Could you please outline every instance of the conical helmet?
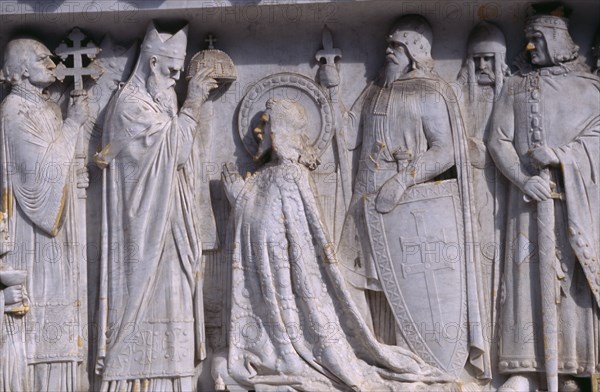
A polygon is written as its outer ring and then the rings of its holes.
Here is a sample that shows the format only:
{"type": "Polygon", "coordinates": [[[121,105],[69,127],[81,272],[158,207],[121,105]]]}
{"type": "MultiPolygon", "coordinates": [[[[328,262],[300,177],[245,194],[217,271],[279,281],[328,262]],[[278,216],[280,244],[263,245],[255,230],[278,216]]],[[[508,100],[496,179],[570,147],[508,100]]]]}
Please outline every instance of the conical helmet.
{"type": "Polygon", "coordinates": [[[478,53],[492,53],[501,54],[502,59],[506,53],[506,41],[503,32],[498,27],[491,23],[482,20],[470,33],[467,48],[467,55],[472,56],[478,53]]]}

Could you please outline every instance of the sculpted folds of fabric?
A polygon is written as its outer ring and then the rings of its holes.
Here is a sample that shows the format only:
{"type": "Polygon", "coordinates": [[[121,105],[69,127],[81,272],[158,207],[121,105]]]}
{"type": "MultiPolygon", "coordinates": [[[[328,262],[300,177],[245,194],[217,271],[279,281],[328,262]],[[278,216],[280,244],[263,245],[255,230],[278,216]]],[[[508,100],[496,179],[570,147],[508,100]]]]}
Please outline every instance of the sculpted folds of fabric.
{"type": "Polygon", "coordinates": [[[600,25],[600,3],[590,1],[526,2],[295,1],[135,2],[118,0],[41,2],[0,0],[0,40],[3,58],[0,81],[0,390],[9,392],[100,391],[107,392],[284,391],[367,391],[600,392],[600,25]]]}

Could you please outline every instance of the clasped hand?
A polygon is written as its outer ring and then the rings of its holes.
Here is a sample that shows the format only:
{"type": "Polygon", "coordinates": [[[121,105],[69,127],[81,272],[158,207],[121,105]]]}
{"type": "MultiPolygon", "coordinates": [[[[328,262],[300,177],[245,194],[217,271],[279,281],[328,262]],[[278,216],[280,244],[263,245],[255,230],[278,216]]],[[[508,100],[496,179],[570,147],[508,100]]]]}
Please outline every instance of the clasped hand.
{"type": "Polygon", "coordinates": [[[532,176],[527,180],[522,189],[525,194],[530,198],[536,201],[543,201],[548,199],[552,197],[550,185],[550,181],[539,176],[532,176]]]}
{"type": "Polygon", "coordinates": [[[528,153],[532,160],[532,163],[539,168],[544,168],[550,166],[558,166],[560,162],[555,152],[549,147],[544,145],[535,148],[529,151],[528,153]]]}

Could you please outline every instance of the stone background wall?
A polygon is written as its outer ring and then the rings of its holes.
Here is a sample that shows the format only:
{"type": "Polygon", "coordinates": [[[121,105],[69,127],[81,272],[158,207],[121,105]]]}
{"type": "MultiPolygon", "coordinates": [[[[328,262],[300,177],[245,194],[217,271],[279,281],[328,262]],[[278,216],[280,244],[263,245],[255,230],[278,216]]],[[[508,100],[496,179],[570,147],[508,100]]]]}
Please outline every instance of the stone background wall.
{"type": "MultiPolygon", "coordinates": [[[[106,33],[110,33],[115,41],[125,46],[140,44],[149,21],[156,19],[169,23],[185,20],[189,21],[188,58],[206,47],[205,37],[211,32],[218,40],[215,47],[229,54],[237,68],[238,78],[223,95],[214,102],[210,128],[214,132],[202,171],[198,174],[200,181],[210,181],[213,207],[217,221],[220,243],[224,242],[229,209],[219,182],[222,163],[237,162],[242,173],[250,169],[252,163],[241,143],[237,128],[238,106],[245,93],[255,82],[268,75],[284,71],[297,72],[314,79],[318,68],[314,55],[321,47],[321,32],[325,23],[333,31],[334,47],[342,50],[343,56],[339,64],[342,80],[342,101],[349,108],[368,82],[375,78],[384,61],[385,36],[396,18],[403,14],[416,13],[424,15],[431,23],[434,35],[433,54],[439,74],[450,83],[455,80],[465,54],[466,41],[471,28],[482,19],[494,20],[503,30],[507,39],[509,65],[524,46],[523,26],[529,1],[472,1],[468,0],[440,1],[367,0],[361,1],[291,0],[205,1],[37,1],[0,1],[0,50],[16,34],[33,34],[53,50],[74,26],[79,26],[99,44],[106,33]]],[[[227,309],[228,293],[229,260],[226,252],[215,250],[206,253],[205,295],[209,352],[224,348],[227,327],[223,310],[227,309]]],[[[600,2],[596,0],[566,1],[573,10],[570,31],[583,56],[589,61],[593,34],[600,25],[600,2]]],[[[93,292],[97,252],[88,246],[89,288],[93,292]]],[[[92,195],[88,200],[88,211],[96,210],[99,200],[92,195]]],[[[202,378],[205,388],[209,385],[209,369],[204,369],[202,378]]],[[[98,180],[97,172],[90,170],[92,185],[98,180]]],[[[330,158],[324,157],[322,167],[326,172],[330,158]]],[[[185,92],[185,83],[179,82],[179,92],[185,92]]]]}

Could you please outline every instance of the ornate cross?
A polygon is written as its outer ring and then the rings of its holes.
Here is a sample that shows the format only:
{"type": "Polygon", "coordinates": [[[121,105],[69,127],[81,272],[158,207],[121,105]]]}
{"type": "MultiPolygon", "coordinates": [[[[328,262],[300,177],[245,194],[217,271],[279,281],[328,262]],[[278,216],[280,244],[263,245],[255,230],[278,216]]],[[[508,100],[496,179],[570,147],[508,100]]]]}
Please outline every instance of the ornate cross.
{"type": "Polygon", "coordinates": [[[97,47],[90,41],[86,46],[82,46],[82,42],[87,38],[76,26],[67,37],[72,43],[71,47],[64,41],[56,48],[55,53],[60,56],[63,63],[71,55],[73,59],[73,68],[66,67],[62,62],[56,67],[55,72],[56,77],[61,81],[67,76],[73,77],[74,81],[74,92],[79,92],[83,91],[83,76],[89,76],[96,80],[101,76],[103,72],[102,68],[93,61],[98,53],[102,50],[97,47]],[[83,66],[83,56],[87,56],[92,62],[86,67],[83,66]]]}
{"type": "Polygon", "coordinates": [[[429,304],[432,314],[434,326],[438,323],[443,326],[443,318],[440,304],[441,300],[438,295],[437,284],[435,277],[435,273],[440,270],[449,269],[455,269],[451,261],[441,262],[441,249],[437,246],[440,242],[446,244],[447,242],[445,230],[442,231],[443,238],[441,240],[429,235],[425,217],[426,210],[415,210],[410,212],[413,215],[417,229],[417,237],[406,238],[400,237],[401,246],[405,254],[407,245],[414,245],[418,246],[421,259],[421,263],[411,264],[402,263],[402,274],[406,278],[416,274],[423,274],[425,279],[428,294],[429,304]],[[433,254],[438,255],[432,260],[427,256],[433,254]],[[430,251],[425,247],[435,245],[434,249],[430,251]]]}

